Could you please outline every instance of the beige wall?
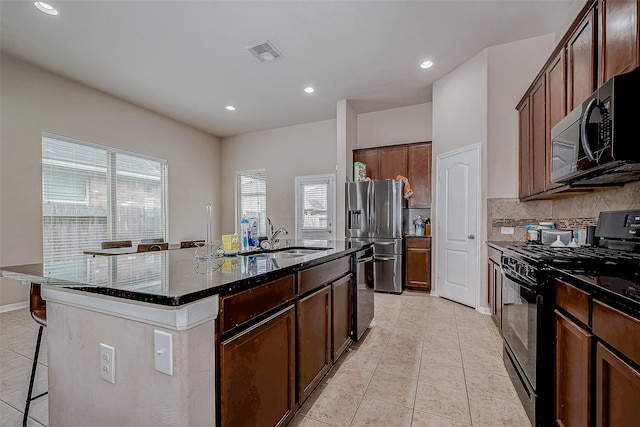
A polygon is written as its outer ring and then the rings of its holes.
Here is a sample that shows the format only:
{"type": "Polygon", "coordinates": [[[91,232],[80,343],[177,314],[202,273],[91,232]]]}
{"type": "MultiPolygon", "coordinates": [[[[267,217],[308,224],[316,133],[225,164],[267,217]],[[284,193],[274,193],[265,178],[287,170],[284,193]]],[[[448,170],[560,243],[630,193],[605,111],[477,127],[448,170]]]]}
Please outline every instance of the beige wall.
{"type": "Polygon", "coordinates": [[[486,154],[489,167],[487,171],[487,197],[516,197],[518,190],[518,117],[515,107],[537,74],[555,46],[554,33],[488,48],[488,106],[488,144],[486,154]]]}
{"type": "MultiPolygon", "coordinates": [[[[217,138],[165,117],[30,65],[3,54],[0,60],[0,107],[1,111],[0,162],[0,266],[42,262],[41,153],[41,132],[47,132],[168,160],[169,180],[169,238],[171,242],[205,236],[204,205],[210,202],[214,202],[214,234],[220,234],[219,203],[219,174],[220,150],[217,138]]],[[[0,279],[0,306],[26,300],[27,287],[5,279],[0,279]]]]}
{"type": "Polygon", "coordinates": [[[337,152],[337,169],[336,192],[336,218],[334,230],[334,238],[340,240],[344,239],[345,233],[345,183],[352,181],[353,150],[356,146],[358,129],[357,130],[358,116],[354,111],[347,100],[340,100],[337,104],[336,116],[337,152]]]}
{"type": "Polygon", "coordinates": [[[357,144],[355,148],[364,148],[390,145],[421,141],[430,141],[432,137],[432,110],[433,104],[430,102],[422,104],[379,111],[361,114],[357,115],[357,144]]]}
{"type": "Polygon", "coordinates": [[[265,168],[267,176],[267,215],[273,222],[274,227],[284,226],[289,232],[292,238],[295,231],[295,211],[294,180],[296,176],[323,174],[335,174],[337,161],[336,119],[317,122],[245,134],[222,139],[221,148],[221,199],[220,203],[222,223],[220,231],[224,234],[234,233],[236,227],[235,220],[235,171],[265,168]]]}
{"type": "MultiPolygon", "coordinates": [[[[435,83],[433,90],[433,150],[434,168],[432,213],[432,221],[437,224],[437,200],[436,159],[438,155],[479,142],[482,150],[481,173],[482,178],[480,202],[481,212],[480,224],[481,246],[479,279],[481,284],[479,301],[481,306],[486,306],[487,293],[486,286],[486,255],[487,217],[486,199],[488,194],[517,191],[517,115],[514,110],[517,103],[532,80],[541,68],[554,46],[554,35],[547,35],[489,48],[480,53],[435,83]]],[[[436,250],[434,274],[437,278],[437,251],[436,250]]],[[[437,227],[433,227],[434,239],[438,240],[437,227]]]]}

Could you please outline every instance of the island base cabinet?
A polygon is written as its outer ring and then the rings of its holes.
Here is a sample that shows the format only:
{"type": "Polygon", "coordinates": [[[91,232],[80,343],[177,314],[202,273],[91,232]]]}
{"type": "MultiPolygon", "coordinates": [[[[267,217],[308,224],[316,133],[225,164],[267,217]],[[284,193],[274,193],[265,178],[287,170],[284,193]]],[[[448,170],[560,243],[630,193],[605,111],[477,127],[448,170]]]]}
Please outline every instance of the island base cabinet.
{"type": "Polygon", "coordinates": [[[353,282],[351,274],[344,277],[332,283],[332,329],[333,333],[332,360],[335,363],[352,342],[351,338],[352,314],[352,294],[353,282]]]}
{"type": "Polygon", "coordinates": [[[331,286],[325,286],[319,290],[301,299],[297,303],[297,342],[298,362],[297,366],[298,372],[298,402],[302,403],[312,392],[329,370],[331,366],[331,286]]]}
{"type": "Polygon", "coordinates": [[[598,342],[596,353],[597,376],[596,381],[596,427],[637,427],[640,423],[640,372],[617,356],[602,344],[598,342]]]}
{"type": "Polygon", "coordinates": [[[222,342],[220,348],[220,414],[221,426],[272,426],[286,425],[292,418],[296,410],[295,395],[295,311],[292,305],[250,328],[222,342]]]}

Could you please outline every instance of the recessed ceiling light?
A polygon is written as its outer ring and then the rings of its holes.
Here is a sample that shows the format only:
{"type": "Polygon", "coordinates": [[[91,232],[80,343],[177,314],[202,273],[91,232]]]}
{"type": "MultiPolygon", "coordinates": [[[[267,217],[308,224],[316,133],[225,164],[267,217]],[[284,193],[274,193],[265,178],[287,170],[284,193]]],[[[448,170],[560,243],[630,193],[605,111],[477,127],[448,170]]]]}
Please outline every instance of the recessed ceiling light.
{"type": "Polygon", "coordinates": [[[34,4],[36,8],[44,13],[51,15],[58,15],[58,11],[50,5],[46,3],[42,2],[35,2],[34,4]]]}
{"type": "Polygon", "coordinates": [[[420,66],[421,68],[426,69],[432,67],[434,65],[432,61],[424,61],[420,66]]]}
{"type": "Polygon", "coordinates": [[[304,89],[305,92],[311,94],[309,93],[313,93],[315,90],[314,88],[309,86],[304,89]]]}
{"type": "Polygon", "coordinates": [[[236,110],[236,108],[234,106],[230,105],[229,105],[225,107],[227,110],[232,111],[236,110]]]}

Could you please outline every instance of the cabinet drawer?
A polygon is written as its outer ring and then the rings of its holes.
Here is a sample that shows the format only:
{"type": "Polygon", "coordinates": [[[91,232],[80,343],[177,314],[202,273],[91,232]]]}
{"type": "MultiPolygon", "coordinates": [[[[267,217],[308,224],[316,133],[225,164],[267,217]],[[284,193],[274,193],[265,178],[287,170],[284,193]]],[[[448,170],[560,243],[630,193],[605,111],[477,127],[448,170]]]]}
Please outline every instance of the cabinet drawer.
{"type": "Polygon", "coordinates": [[[589,315],[589,304],[590,294],[560,280],[555,280],[556,302],[556,306],[567,312],[585,325],[591,326],[589,315]]]}
{"type": "Polygon", "coordinates": [[[416,249],[430,249],[431,247],[431,239],[429,238],[413,238],[409,237],[408,239],[407,237],[406,244],[407,248],[416,249]]]}
{"type": "Polygon", "coordinates": [[[346,274],[351,271],[351,256],[347,256],[324,264],[301,271],[298,274],[298,295],[303,294],[319,287],[346,274]]]}
{"type": "Polygon", "coordinates": [[[226,296],[221,299],[220,310],[220,317],[221,332],[223,333],[291,300],[295,297],[295,287],[293,274],[285,277],[254,288],[243,291],[232,295],[226,296]]]}
{"type": "Polygon", "coordinates": [[[593,300],[593,333],[607,343],[638,364],[640,364],[640,321],[621,312],[599,301],[593,300]]]}

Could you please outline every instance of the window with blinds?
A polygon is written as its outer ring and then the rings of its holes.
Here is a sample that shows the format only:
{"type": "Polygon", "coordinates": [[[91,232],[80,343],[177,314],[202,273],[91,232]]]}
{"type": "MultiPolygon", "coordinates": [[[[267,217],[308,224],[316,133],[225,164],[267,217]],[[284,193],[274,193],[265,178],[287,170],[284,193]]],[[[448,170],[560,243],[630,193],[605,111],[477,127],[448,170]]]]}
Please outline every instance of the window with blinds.
{"type": "Polygon", "coordinates": [[[43,255],[44,261],[65,260],[81,256],[84,250],[100,248],[103,241],[114,240],[132,240],[134,244],[145,238],[167,238],[167,161],[139,156],[105,147],[43,135],[42,144],[43,255]]]}
{"type": "Polygon", "coordinates": [[[250,219],[254,218],[258,220],[258,236],[267,236],[266,228],[266,169],[258,169],[256,170],[236,171],[236,213],[237,219],[236,224],[238,234],[240,231],[240,222],[243,215],[250,219]]]}
{"type": "Polygon", "coordinates": [[[311,176],[296,177],[296,238],[303,239],[332,239],[332,226],[334,221],[335,211],[335,194],[334,175],[317,175],[311,176]]]}

